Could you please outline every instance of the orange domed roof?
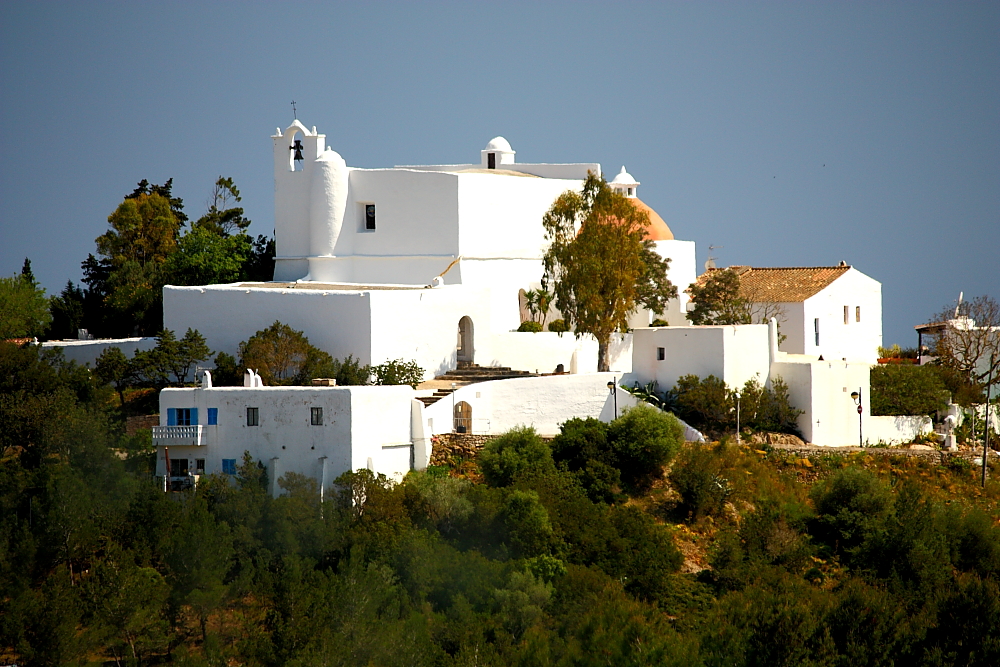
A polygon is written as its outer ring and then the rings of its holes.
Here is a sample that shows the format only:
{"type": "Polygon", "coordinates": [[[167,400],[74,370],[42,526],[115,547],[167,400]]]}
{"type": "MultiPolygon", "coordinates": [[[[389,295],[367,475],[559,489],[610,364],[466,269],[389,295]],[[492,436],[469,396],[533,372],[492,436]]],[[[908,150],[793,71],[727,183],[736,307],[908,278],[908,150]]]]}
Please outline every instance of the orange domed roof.
{"type": "Polygon", "coordinates": [[[666,240],[674,240],[674,236],[671,230],[663,220],[653,209],[636,197],[626,199],[640,211],[644,211],[648,214],[649,220],[649,224],[645,236],[646,239],[655,241],[666,240]]]}

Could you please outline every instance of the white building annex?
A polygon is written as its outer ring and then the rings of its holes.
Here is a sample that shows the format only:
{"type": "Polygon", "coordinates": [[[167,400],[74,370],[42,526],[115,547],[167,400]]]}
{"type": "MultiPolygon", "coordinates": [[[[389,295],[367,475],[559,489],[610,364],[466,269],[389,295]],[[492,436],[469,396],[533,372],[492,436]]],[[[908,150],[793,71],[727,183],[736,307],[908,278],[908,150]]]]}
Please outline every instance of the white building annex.
{"type": "MultiPolygon", "coordinates": [[[[741,295],[756,305],[759,311],[767,309],[776,314],[784,340],[779,345],[781,352],[820,357],[829,360],[859,361],[873,364],[877,362],[877,350],[882,344],[882,310],[881,283],[841,261],[837,267],[767,267],[732,266],[727,268],[739,274],[741,295]]],[[[699,277],[699,283],[714,271],[723,269],[710,269],[699,277]]]]}
{"type": "MultiPolygon", "coordinates": [[[[351,353],[363,363],[377,364],[394,358],[415,359],[426,371],[428,379],[456,367],[458,360],[548,373],[560,365],[574,372],[596,371],[596,341],[566,335],[513,333],[522,322],[521,293],[540,286],[545,243],[541,219],[557,196],[570,189],[580,189],[588,172],[602,173],[599,163],[529,164],[516,162],[515,152],[501,136],[490,141],[475,163],[366,169],[353,168],[325,143],[326,136],[297,122],[272,136],[275,180],[275,237],[277,253],[274,282],[190,287],[167,286],[164,290],[164,326],[175,331],[197,328],[214,350],[235,354],[239,343],[277,320],[305,332],[311,342],[339,359],[351,353]]],[[[623,170],[610,184],[651,216],[648,235],[661,255],[671,260],[668,276],[681,292],[664,314],[636,313],[633,326],[647,326],[656,316],[683,326],[687,296],[683,291],[696,278],[694,242],[678,241],[663,220],[637,197],[638,182],[623,170]]],[[[612,369],[628,371],[630,338],[625,337],[612,353],[612,369]]]]}

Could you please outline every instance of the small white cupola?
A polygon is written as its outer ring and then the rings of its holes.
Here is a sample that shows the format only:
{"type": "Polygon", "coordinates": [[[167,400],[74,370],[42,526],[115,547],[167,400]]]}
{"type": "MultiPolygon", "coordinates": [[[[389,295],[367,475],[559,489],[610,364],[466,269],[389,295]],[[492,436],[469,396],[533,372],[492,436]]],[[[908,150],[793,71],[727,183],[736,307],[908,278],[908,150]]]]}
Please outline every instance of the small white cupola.
{"type": "Polygon", "coordinates": [[[637,197],[637,187],[640,183],[633,178],[626,170],[625,166],[622,166],[620,173],[611,181],[610,185],[613,190],[618,192],[628,198],[633,198],[637,197]]]}
{"type": "Polygon", "coordinates": [[[499,136],[492,139],[481,152],[481,163],[484,168],[491,169],[497,169],[499,165],[509,165],[515,163],[515,152],[505,138],[499,136]]]}

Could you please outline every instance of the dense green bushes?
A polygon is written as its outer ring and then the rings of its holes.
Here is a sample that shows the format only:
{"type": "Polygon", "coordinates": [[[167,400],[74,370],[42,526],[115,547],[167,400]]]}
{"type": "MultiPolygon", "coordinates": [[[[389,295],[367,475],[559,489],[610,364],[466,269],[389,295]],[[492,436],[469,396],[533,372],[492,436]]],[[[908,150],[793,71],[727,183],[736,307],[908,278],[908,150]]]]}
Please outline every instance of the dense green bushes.
{"type": "Polygon", "coordinates": [[[31,666],[90,663],[277,666],[282,665],[676,665],[992,665],[1000,662],[1000,646],[991,633],[1000,619],[1000,531],[995,522],[1000,484],[993,479],[975,496],[970,471],[893,458],[864,471],[834,457],[804,461],[733,445],[688,445],[675,454],[673,420],[649,408],[633,411],[610,425],[588,420],[569,421],[551,446],[527,428],[516,430],[485,447],[481,469],[489,484],[442,467],[412,473],[397,485],[367,470],[344,474],[321,500],[315,480],[291,473],[278,481],[284,495],[272,499],[264,466],[247,456],[234,476],[209,476],[193,491],[165,495],[152,481],[148,450],[125,438],[107,405],[113,391],[77,366],[30,348],[0,345],[0,591],[0,647],[6,660],[31,666]],[[657,478],[664,454],[671,468],[669,484],[657,478]]]}
{"type": "Polygon", "coordinates": [[[552,442],[553,458],[561,468],[571,473],[593,501],[610,503],[620,499],[623,491],[634,494],[643,492],[662,476],[662,469],[677,452],[683,442],[683,429],[675,417],[648,406],[641,405],[629,410],[609,425],[592,418],[568,420],[561,428],[561,433],[552,442]]]}
{"type": "Polygon", "coordinates": [[[665,403],[672,406],[680,418],[694,427],[715,434],[736,430],[737,400],[739,401],[740,430],[798,433],[796,421],[802,412],[790,404],[787,386],[780,377],[772,379],[770,387],[762,386],[756,378],[749,379],[738,393],[712,374],[703,379],[693,375],[681,376],[665,403]]]}
{"type": "Polygon", "coordinates": [[[930,415],[947,407],[948,391],[940,375],[938,367],[928,365],[920,366],[909,364],[880,364],[872,367],[870,371],[871,395],[871,415],[930,415]]]}

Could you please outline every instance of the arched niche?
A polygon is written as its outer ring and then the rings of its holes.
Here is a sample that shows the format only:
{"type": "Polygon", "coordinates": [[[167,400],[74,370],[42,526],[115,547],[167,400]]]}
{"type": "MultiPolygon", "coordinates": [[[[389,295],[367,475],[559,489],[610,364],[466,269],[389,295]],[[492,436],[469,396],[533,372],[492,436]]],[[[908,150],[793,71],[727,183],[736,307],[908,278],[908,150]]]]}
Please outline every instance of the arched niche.
{"type": "Polygon", "coordinates": [[[457,361],[472,363],[474,360],[474,327],[472,319],[467,316],[463,316],[458,323],[457,361]]]}

